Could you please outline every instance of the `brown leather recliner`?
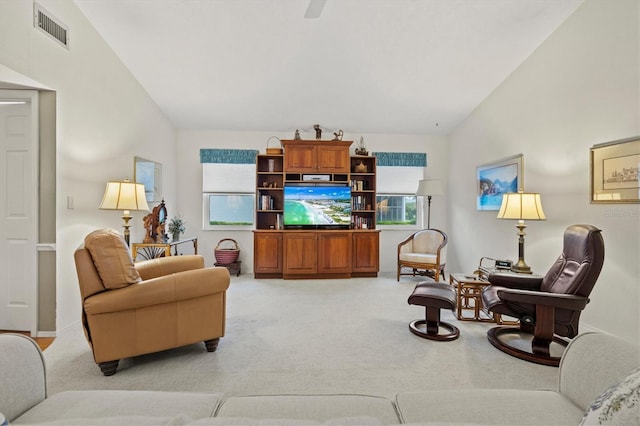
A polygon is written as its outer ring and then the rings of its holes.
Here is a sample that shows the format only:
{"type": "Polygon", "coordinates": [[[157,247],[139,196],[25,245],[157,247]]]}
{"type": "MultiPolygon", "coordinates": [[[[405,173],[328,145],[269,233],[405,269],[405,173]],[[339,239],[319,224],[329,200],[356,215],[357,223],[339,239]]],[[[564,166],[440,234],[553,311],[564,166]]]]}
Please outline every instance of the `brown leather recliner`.
{"type": "Polygon", "coordinates": [[[597,280],[604,262],[604,244],[600,229],[590,225],[573,225],[565,229],[563,251],[544,277],[510,273],[491,273],[488,278],[490,285],[483,290],[482,297],[484,310],[520,319],[520,327],[496,327],[488,330],[488,339],[498,349],[513,356],[529,361],[545,365],[558,366],[561,357],[550,354],[551,343],[555,342],[561,346],[566,346],[567,342],[557,336],[572,338],[578,334],[578,325],[581,312],[589,301],[589,296],[597,280]],[[508,339],[513,333],[531,337],[531,351],[508,339]]]}
{"type": "Polygon", "coordinates": [[[203,256],[196,255],[174,256],[134,263],[123,237],[114,230],[103,230],[93,231],[85,239],[84,246],[75,251],[74,256],[82,300],[82,322],[87,340],[104,375],[114,375],[120,359],[164,350],[204,341],[208,352],[215,352],[219,339],[225,335],[225,319],[226,291],[230,282],[229,270],[219,267],[205,268],[203,256]]]}

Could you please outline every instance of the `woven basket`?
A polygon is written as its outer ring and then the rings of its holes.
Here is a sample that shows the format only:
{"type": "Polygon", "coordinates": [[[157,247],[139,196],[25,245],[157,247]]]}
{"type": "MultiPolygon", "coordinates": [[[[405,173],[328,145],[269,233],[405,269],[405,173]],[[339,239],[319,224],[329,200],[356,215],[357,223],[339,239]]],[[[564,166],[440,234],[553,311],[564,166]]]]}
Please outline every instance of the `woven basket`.
{"type": "Polygon", "coordinates": [[[277,140],[281,145],[281,143],[280,139],[274,136],[273,136],[268,139],[267,143],[266,154],[271,155],[279,155],[283,153],[283,150],[281,146],[278,148],[270,148],[269,145],[270,141],[273,139],[277,140]]]}
{"type": "Polygon", "coordinates": [[[223,239],[218,242],[218,245],[214,248],[214,253],[217,263],[225,265],[226,264],[230,264],[236,262],[239,256],[240,251],[236,241],[232,239],[223,239]],[[233,246],[232,247],[222,247],[224,242],[228,246],[230,242],[233,246]]]}

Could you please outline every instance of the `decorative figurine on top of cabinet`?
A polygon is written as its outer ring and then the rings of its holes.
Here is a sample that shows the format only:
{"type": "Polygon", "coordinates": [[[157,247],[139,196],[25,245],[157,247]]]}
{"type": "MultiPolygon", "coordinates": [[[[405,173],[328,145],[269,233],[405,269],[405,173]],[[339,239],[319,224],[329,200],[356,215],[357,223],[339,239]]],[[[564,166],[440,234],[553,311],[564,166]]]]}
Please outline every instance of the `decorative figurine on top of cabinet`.
{"type": "Polygon", "coordinates": [[[296,129],[294,136],[294,140],[301,140],[301,138],[300,134],[299,129],[296,129]]]}
{"type": "Polygon", "coordinates": [[[322,135],[322,129],[321,129],[319,124],[315,124],[313,127],[315,131],[315,134],[316,140],[320,140],[322,135]]]}
{"type": "Polygon", "coordinates": [[[368,152],[365,145],[363,137],[361,136],[359,140],[357,148],[355,150],[355,154],[358,155],[368,156],[368,152]]]}
{"type": "Polygon", "coordinates": [[[333,141],[341,141],[343,137],[343,130],[339,130],[338,132],[334,132],[334,137],[333,141]]]}

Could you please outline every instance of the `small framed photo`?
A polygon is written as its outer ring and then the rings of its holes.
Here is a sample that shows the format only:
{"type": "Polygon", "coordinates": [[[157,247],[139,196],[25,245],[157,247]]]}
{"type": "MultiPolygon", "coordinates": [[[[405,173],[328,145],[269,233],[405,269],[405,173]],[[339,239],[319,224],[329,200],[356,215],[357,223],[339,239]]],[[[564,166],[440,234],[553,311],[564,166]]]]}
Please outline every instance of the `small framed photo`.
{"type": "Polygon", "coordinates": [[[639,175],[640,163],[640,136],[594,145],[590,150],[591,203],[640,203],[640,179],[639,175]]]}
{"type": "Polygon", "coordinates": [[[524,158],[522,154],[518,154],[502,160],[483,165],[477,167],[477,176],[476,180],[477,194],[477,210],[499,210],[502,203],[503,194],[513,192],[517,192],[524,189],[523,172],[524,162],[524,158]]]}

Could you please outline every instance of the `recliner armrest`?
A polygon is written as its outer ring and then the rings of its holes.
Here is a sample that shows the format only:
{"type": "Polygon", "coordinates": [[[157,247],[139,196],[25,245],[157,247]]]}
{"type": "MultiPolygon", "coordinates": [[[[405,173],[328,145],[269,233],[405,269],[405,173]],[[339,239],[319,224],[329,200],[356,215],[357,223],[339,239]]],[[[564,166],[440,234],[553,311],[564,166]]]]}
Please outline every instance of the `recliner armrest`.
{"type": "Polygon", "coordinates": [[[589,302],[589,298],[568,294],[562,294],[516,289],[507,289],[502,289],[497,292],[499,298],[504,301],[548,306],[553,308],[573,310],[583,310],[589,302]]]}
{"type": "Polygon", "coordinates": [[[499,272],[493,272],[495,273],[490,273],[487,279],[492,285],[496,285],[504,287],[528,290],[536,290],[540,288],[543,280],[543,277],[537,275],[533,276],[534,275],[519,274],[499,272]]]}

